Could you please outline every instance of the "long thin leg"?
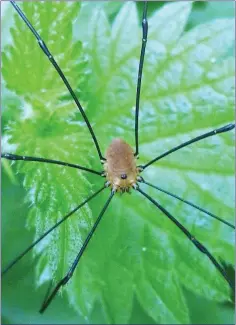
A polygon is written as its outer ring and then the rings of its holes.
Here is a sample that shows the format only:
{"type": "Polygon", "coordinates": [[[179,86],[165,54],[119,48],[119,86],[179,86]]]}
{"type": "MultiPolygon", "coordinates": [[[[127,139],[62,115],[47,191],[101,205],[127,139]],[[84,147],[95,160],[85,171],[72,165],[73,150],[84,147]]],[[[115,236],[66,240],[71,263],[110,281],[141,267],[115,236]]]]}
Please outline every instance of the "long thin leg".
{"type": "Polygon", "coordinates": [[[84,201],[60,220],[54,225],[50,228],[42,235],[36,240],[19,255],[1,272],[2,277],[5,274],[19,261],[34,247],[44,238],[61,224],[73,214],[77,211],[88,202],[95,197],[107,187],[105,186],[104,186],[96,192],[87,199],[84,201]]]}
{"type": "Polygon", "coordinates": [[[104,161],[106,159],[102,156],[101,151],[99,145],[91,125],[90,124],[88,119],[79,101],[69,83],[65,76],[52,55],[45,43],[29,21],[22,11],[15,2],[15,1],[12,0],[10,1],[12,5],[31,31],[36,38],[38,43],[40,47],[44,53],[48,58],[52,64],[53,65],[69,91],[85,121],[89,130],[97,150],[100,160],[104,161]]]}
{"type": "Polygon", "coordinates": [[[162,192],[167,194],[168,195],[177,199],[184,203],[185,203],[199,210],[215,219],[216,219],[234,229],[235,229],[235,226],[232,224],[224,220],[208,211],[196,205],[191,202],[184,199],[178,196],[177,195],[163,189],[159,187],[148,182],[146,182],[142,177],[142,180],[138,182],[141,182],[162,192]]]}
{"type": "Polygon", "coordinates": [[[211,136],[213,136],[220,133],[227,132],[235,128],[235,124],[231,123],[231,124],[226,125],[217,129],[211,131],[196,137],[192,139],[177,146],[155,158],[146,164],[142,166],[140,166],[140,169],[144,170],[145,169],[149,166],[155,162],[168,155],[176,151],[193,143],[211,136]]]}
{"type": "Polygon", "coordinates": [[[139,65],[138,76],[137,84],[136,99],[135,123],[135,145],[136,147],[135,156],[138,156],[139,152],[139,141],[138,137],[139,123],[139,108],[140,96],[142,77],[142,73],[144,61],[146,44],[147,42],[148,29],[147,12],[147,1],[145,1],[144,4],[142,22],[142,45],[141,49],[139,65]]]}
{"type": "Polygon", "coordinates": [[[44,302],[40,310],[40,313],[43,313],[49,305],[57,293],[59,289],[63,286],[69,281],[73,274],[79,262],[79,261],[83,254],[88,244],[104,214],[115,192],[111,190],[111,193],[103,208],[98,217],[87,237],[84,242],[83,245],[80,250],[73,263],[68,272],[64,278],[60,280],[54,289],[44,302]]]}
{"type": "Polygon", "coordinates": [[[139,189],[136,190],[138,191],[150,201],[160,210],[180,229],[195,246],[198,250],[207,256],[212,263],[225,279],[228,283],[232,290],[234,290],[234,286],[233,285],[227,276],[223,268],[222,267],[208,250],[205,246],[198,241],[184,226],[176,219],[163,207],[151,197],[139,188],[139,189]]]}
{"type": "Polygon", "coordinates": [[[7,153],[2,153],[1,156],[3,158],[16,161],[16,160],[31,161],[37,162],[48,163],[59,165],[61,165],[78,169],[86,171],[97,175],[102,176],[102,172],[95,171],[95,170],[80,166],[81,165],[73,164],[56,160],[48,159],[44,158],[27,156],[23,156],[7,153]]]}

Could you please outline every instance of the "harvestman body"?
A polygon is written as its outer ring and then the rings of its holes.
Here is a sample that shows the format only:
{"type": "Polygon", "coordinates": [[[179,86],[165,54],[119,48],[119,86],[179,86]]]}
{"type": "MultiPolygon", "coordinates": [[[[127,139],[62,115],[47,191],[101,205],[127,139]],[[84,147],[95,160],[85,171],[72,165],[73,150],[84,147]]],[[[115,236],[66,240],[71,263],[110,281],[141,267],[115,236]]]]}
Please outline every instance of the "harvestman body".
{"type": "Polygon", "coordinates": [[[229,124],[201,135],[189,140],[163,153],[142,166],[137,166],[136,162],[139,152],[138,123],[139,125],[139,105],[143,66],[148,32],[147,13],[147,0],[144,3],[142,22],[142,28],[143,34],[139,65],[136,98],[135,123],[135,153],[129,145],[121,139],[114,139],[108,148],[105,157],[103,157],[96,137],[85,113],[79,101],[65,76],[55,60],[53,56],[40,36],[26,17],[22,11],[14,1],[10,1],[13,6],[35,37],[40,47],[58,73],[71,95],[76,105],[83,117],[93,139],[99,158],[103,164],[104,168],[102,172],[75,164],[45,158],[11,154],[12,153],[2,153],[1,157],[11,160],[19,160],[55,164],[77,169],[91,173],[101,177],[106,177],[107,180],[104,186],[98,190],[66,215],[36,240],[18,256],[3,270],[2,275],[10,269],[36,245],[44,238],[84,205],[87,203],[108,187],[111,187],[110,195],[92,228],[85,240],[67,274],[60,280],[52,291],[48,293],[39,312],[44,312],[51,302],[61,287],[65,285],[71,278],[89,242],[104,214],[113,197],[116,192],[129,192],[131,188],[145,197],[157,207],[167,218],[174,223],[199,251],[207,256],[210,261],[220,273],[228,283],[230,287],[234,290],[233,284],[232,284],[220,263],[216,260],[206,247],[195,238],[180,222],[155,200],[140,188],[139,184],[144,183],[200,211],[234,229],[234,225],[189,201],[182,198],[157,186],[145,181],[140,175],[145,169],[157,161],[176,151],[193,143],[220,133],[227,132],[235,128],[235,124],[229,124]]]}
{"type": "Polygon", "coordinates": [[[107,186],[111,186],[114,191],[128,192],[132,187],[137,189],[137,181],[142,179],[138,176],[140,169],[136,165],[136,159],[133,151],[131,147],[123,140],[118,138],[113,140],[111,144],[108,148],[106,154],[106,161],[104,164],[104,168],[105,172],[104,175],[107,179],[107,186]]]}

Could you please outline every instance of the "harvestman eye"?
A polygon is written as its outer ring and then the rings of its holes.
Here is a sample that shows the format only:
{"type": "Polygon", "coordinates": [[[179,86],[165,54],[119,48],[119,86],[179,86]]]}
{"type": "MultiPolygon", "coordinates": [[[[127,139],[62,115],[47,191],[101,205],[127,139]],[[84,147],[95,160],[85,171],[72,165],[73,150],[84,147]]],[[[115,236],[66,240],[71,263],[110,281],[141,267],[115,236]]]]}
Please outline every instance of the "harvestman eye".
{"type": "Polygon", "coordinates": [[[63,278],[58,282],[53,290],[47,294],[45,299],[40,309],[41,313],[45,311],[61,287],[65,285],[71,278],[87,246],[116,192],[128,192],[132,190],[148,200],[163,213],[163,215],[170,219],[200,252],[207,256],[209,260],[226,280],[230,287],[234,290],[233,285],[219,262],[213,256],[205,246],[200,242],[168,211],[142,189],[142,184],[152,187],[204,213],[210,217],[215,219],[229,227],[235,229],[235,226],[222,218],[200,207],[195,204],[144,180],[140,174],[144,172],[149,166],[172,153],[193,143],[215,135],[233,130],[236,126],[233,124],[229,124],[196,137],[185,142],[167,151],[141,166],[137,166],[137,160],[139,153],[139,107],[145,51],[148,38],[147,1],[145,1],[143,7],[141,48],[137,79],[135,121],[135,131],[134,135],[135,145],[135,150],[127,143],[122,139],[114,139],[107,150],[105,156],[102,155],[99,144],[92,127],[75,93],[61,69],[47,46],[18,5],[14,1],[10,1],[22,20],[28,27],[30,32],[34,35],[39,46],[51,63],[64,83],[81,114],[88,128],[97,151],[98,156],[103,170],[99,171],[75,164],[64,162],[43,157],[34,157],[22,155],[17,155],[9,153],[2,153],[0,157],[10,160],[22,160],[26,162],[37,162],[60,165],[78,169],[85,172],[94,174],[101,178],[106,176],[106,181],[104,185],[77,206],[43,234],[28,247],[19,255],[2,271],[2,275],[6,274],[10,269],[40,242],[44,238],[70,217],[83,206],[98,195],[105,190],[109,191],[109,195],[92,228],[87,236],[74,261],[70,268],[63,278]]]}

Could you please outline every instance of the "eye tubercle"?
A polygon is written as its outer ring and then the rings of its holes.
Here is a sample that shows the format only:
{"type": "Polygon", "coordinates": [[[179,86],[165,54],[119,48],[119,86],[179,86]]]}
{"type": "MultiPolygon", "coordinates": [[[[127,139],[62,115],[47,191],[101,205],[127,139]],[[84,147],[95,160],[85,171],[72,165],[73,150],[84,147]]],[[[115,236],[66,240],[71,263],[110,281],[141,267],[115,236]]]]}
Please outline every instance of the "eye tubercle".
{"type": "Polygon", "coordinates": [[[127,179],[127,174],[121,174],[121,179],[127,179]]]}

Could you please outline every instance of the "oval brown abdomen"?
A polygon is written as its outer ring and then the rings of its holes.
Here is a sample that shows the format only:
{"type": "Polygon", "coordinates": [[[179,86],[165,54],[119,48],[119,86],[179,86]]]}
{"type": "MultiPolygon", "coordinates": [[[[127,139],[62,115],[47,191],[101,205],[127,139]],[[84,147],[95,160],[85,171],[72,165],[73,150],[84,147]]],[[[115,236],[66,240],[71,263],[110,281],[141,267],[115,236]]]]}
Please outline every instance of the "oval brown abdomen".
{"type": "Polygon", "coordinates": [[[134,153],[132,149],[126,142],[118,138],[113,140],[111,144],[108,148],[106,154],[106,162],[104,165],[105,170],[107,179],[112,185],[115,189],[119,190],[125,190],[131,187],[136,183],[137,177],[137,173],[136,160],[134,156],[134,153]],[[122,179],[122,175],[126,175],[126,179],[122,179]]]}

